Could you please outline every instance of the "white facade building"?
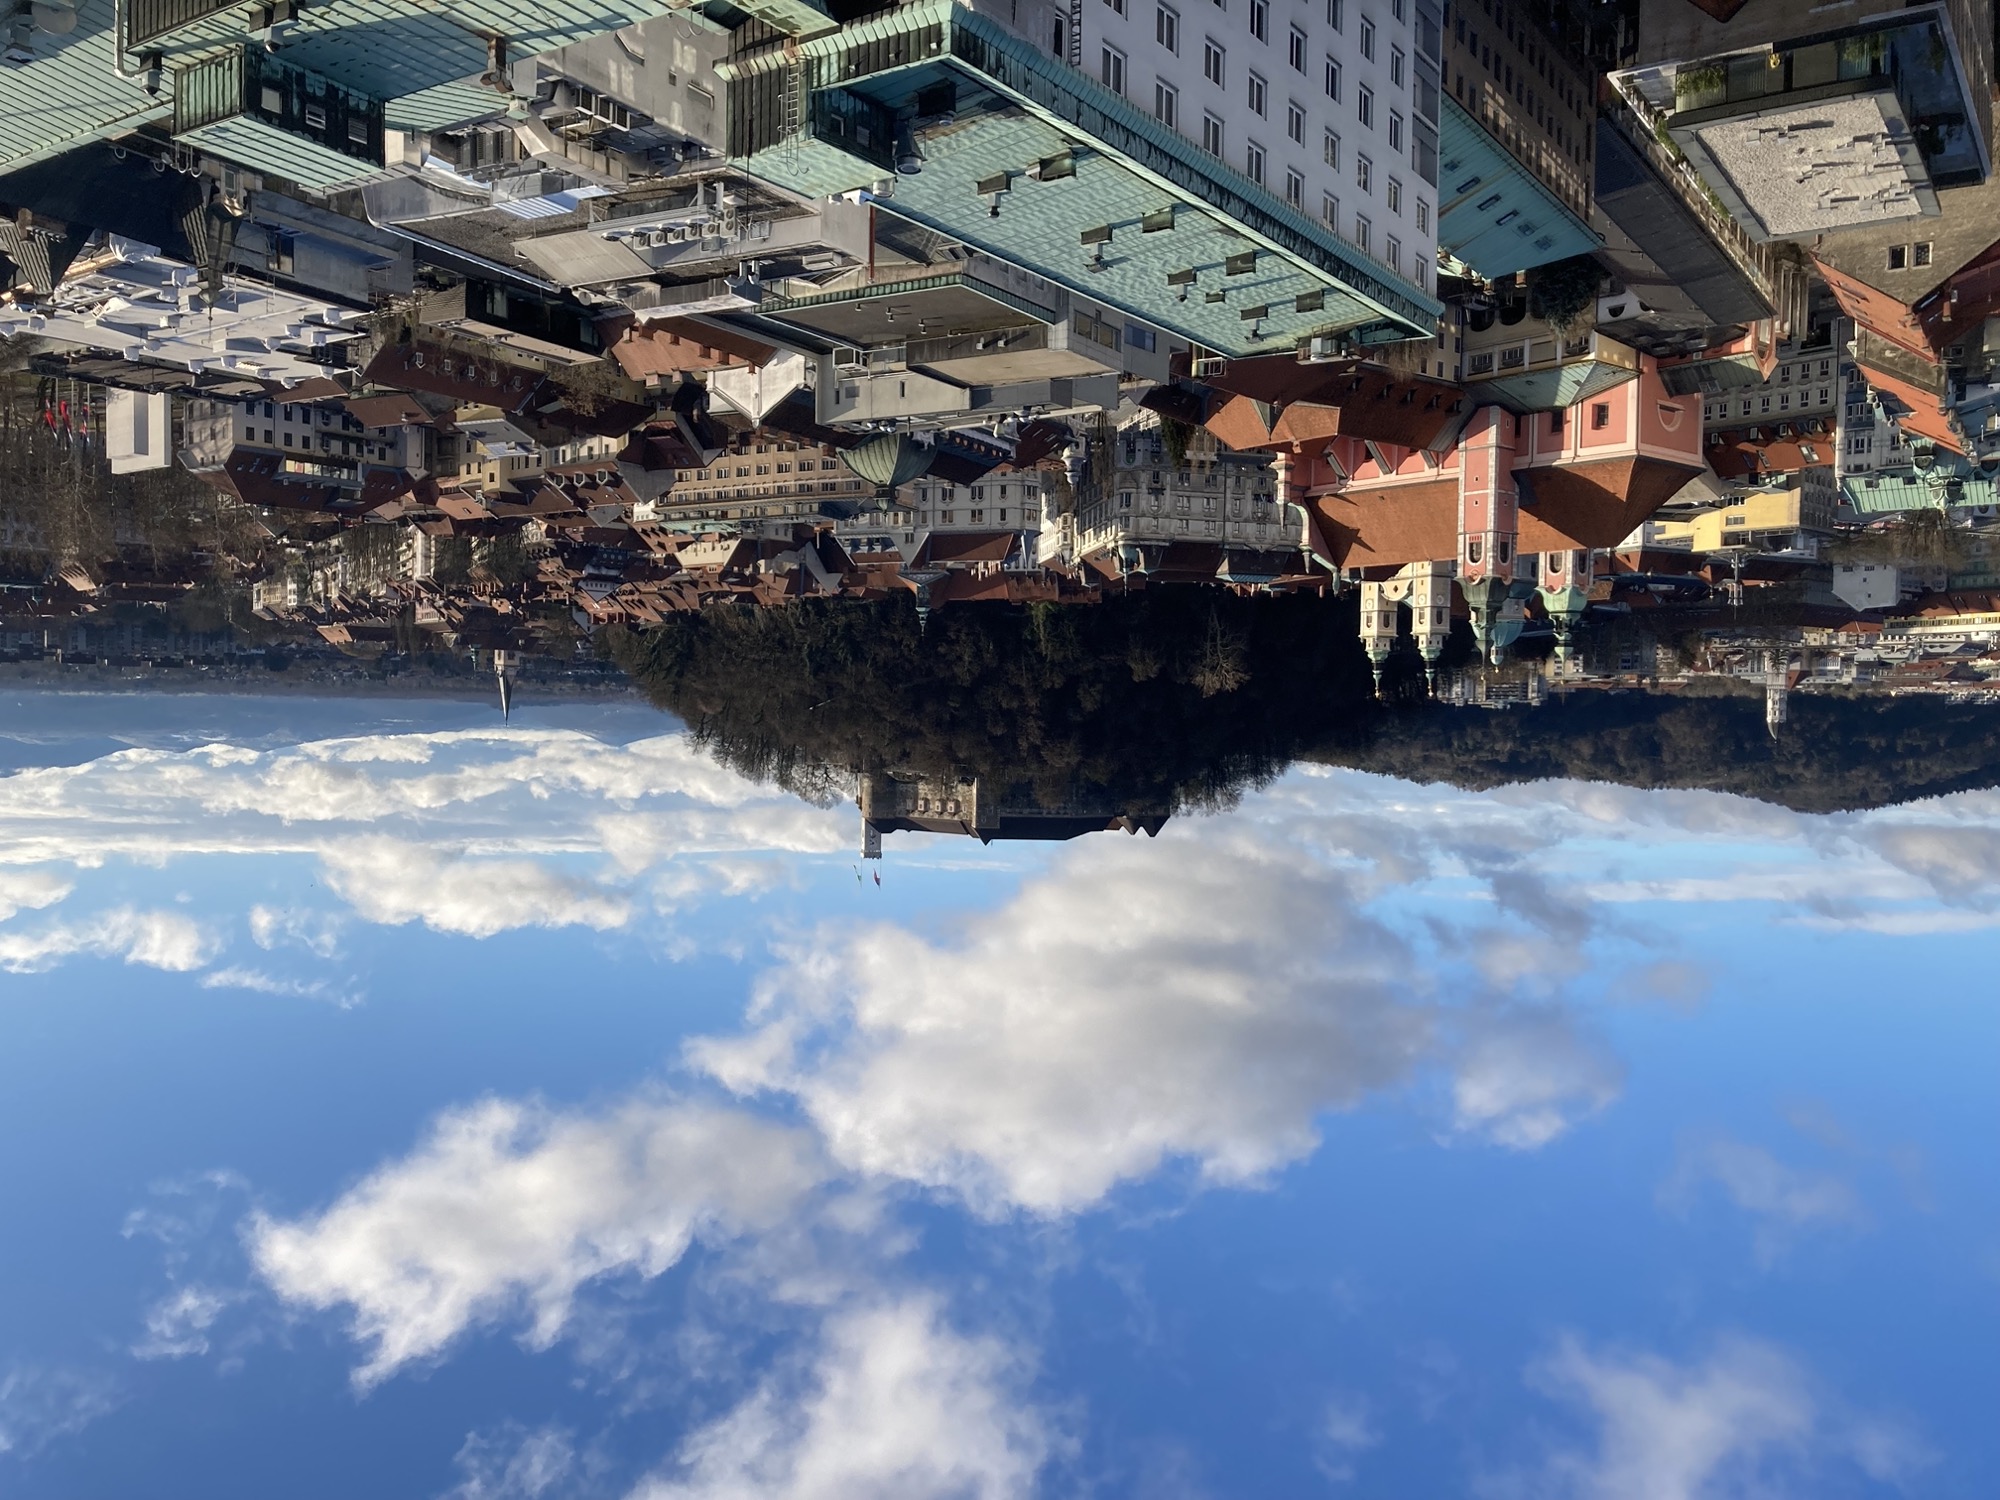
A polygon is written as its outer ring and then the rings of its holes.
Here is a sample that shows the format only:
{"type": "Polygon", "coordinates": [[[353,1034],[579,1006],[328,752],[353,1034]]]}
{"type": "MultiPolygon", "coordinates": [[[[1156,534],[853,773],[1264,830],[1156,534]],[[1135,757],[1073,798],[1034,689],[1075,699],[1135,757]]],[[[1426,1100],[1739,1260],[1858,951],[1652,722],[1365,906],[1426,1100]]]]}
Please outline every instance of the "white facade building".
{"type": "Polygon", "coordinates": [[[906,487],[899,498],[913,508],[902,517],[920,530],[963,531],[1019,530],[1038,531],[1042,525],[1043,499],[1048,476],[1038,470],[1030,469],[990,475],[974,485],[952,485],[933,480],[921,481],[906,487]]]}
{"type": "Polygon", "coordinates": [[[1856,365],[1844,366],[1845,380],[1837,437],[1835,472],[1840,480],[1893,470],[1908,470],[1913,454],[1900,427],[1888,414],[1856,365]]]}
{"type": "Polygon", "coordinates": [[[1434,0],[976,0],[973,6],[1108,87],[1307,215],[1322,220],[1357,248],[1428,293],[1434,286],[1437,189],[1421,167],[1436,175],[1436,85],[1443,30],[1434,0]],[[1418,54],[1420,30],[1429,52],[1418,54]]]}
{"type": "Polygon", "coordinates": [[[1900,570],[1893,564],[1839,564],[1834,567],[1831,580],[1832,592],[1842,603],[1858,611],[1884,609],[1899,603],[1902,595],[1900,570]]]}
{"type": "Polygon", "coordinates": [[[1768,380],[1761,386],[1712,397],[1705,402],[1705,427],[1710,430],[1752,426],[1770,426],[1816,416],[1832,424],[1839,420],[1837,410],[1842,398],[1840,374],[1843,363],[1836,347],[1800,352],[1788,343],[1780,348],[1779,361],[1768,380]]]}
{"type": "Polygon", "coordinates": [[[1072,563],[1097,554],[1115,554],[1130,544],[1161,546],[1192,542],[1262,553],[1287,550],[1298,546],[1298,526],[1275,503],[1274,473],[1267,455],[1222,453],[1205,433],[1194,433],[1182,467],[1174,467],[1155,418],[1149,413],[1125,423],[1112,438],[1108,483],[1078,495],[1074,514],[1043,519],[1042,550],[1043,559],[1072,563]]]}

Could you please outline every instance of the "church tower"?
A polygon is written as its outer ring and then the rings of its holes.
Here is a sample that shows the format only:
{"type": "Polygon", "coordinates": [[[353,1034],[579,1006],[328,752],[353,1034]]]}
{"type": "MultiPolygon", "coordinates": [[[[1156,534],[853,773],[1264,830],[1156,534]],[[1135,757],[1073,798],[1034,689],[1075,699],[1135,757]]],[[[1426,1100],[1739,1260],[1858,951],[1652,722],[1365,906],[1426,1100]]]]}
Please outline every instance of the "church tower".
{"type": "Polygon", "coordinates": [[[1371,663],[1376,695],[1381,696],[1383,667],[1398,635],[1398,603],[1393,588],[1381,582],[1365,581],[1361,586],[1360,639],[1371,663]]]}
{"type": "Polygon", "coordinates": [[[1555,634],[1555,667],[1559,676],[1573,676],[1576,657],[1575,632],[1585,614],[1593,575],[1593,553],[1586,549],[1541,553],[1538,559],[1538,592],[1555,634]]]}
{"type": "Polygon", "coordinates": [[[1519,526],[1517,488],[1513,470],[1517,439],[1517,418],[1499,407],[1485,407],[1474,413],[1459,441],[1458,580],[1470,611],[1473,630],[1482,655],[1497,666],[1507,646],[1519,632],[1519,602],[1512,599],[1519,526]]]}
{"type": "Polygon", "coordinates": [[[1404,573],[1412,575],[1409,596],[1414,637],[1424,662],[1428,689],[1435,695],[1437,666],[1450,634],[1452,577],[1450,565],[1440,562],[1409,564],[1404,573]]]}
{"type": "Polygon", "coordinates": [[[1768,735],[1774,740],[1778,739],[1780,726],[1787,722],[1790,667],[1789,653],[1782,653],[1774,650],[1766,653],[1764,678],[1765,692],[1765,715],[1768,735]]]}

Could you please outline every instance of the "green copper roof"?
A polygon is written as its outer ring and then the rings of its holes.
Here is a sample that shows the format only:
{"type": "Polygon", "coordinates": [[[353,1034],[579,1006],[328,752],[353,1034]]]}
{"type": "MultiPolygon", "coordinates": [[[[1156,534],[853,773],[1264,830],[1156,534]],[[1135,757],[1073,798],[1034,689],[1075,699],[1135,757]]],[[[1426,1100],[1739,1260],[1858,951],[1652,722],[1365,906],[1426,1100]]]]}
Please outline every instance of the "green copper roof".
{"type": "Polygon", "coordinates": [[[139,77],[121,78],[116,72],[113,0],[79,0],[77,28],[65,36],[33,30],[27,42],[32,61],[0,67],[0,171],[13,170],[85,143],[124,133],[170,114],[171,99],[148,96],[139,77]]]}
{"type": "Polygon", "coordinates": [[[1469,378],[1467,388],[1481,400],[1495,402],[1517,413],[1564,410],[1636,378],[1638,371],[1601,360],[1582,359],[1542,369],[1488,379],[1469,378]]]}
{"type": "Polygon", "coordinates": [[[718,70],[730,81],[731,151],[748,171],[807,197],[852,192],[894,179],[882,207],[1219,352],[1237,355],[1288,350],[1307,335],[1351,331],[1376,340],[1428,336],[1441,309],[1434,299],[1110,92],[959,5],[915,5],[799,44],[796,74],[780,53],[718,70]],[[895,112],[938,84],[953,85],[955,120],[926,134],[921,172],[897,177],[890,159],[895,112]],[[808,95],[805,133],[785,139],[786,91],[796,85],[808,95]],[[1167,281],[1176,272],[1195,274],[1186,287],[1167,281]]]}
{"type": "Polygon", "coordinates": [[[249,116],[236,116],[187,131],[179,138],[229,161],[310,189],[324,191],[381,175],[381,168],[352,156],[344,155],[249,116]]]}
{"type": "Polygon", "coordinates": [[[489,118],[503,112],[509,103],[507,97],[492,89],[471,83],[449,82],[385,101],[385,123],[388,128],[409,131],[436,131],[489,118]]]}
{"type": "Polygon", "coordinates": [[[1842,481],[1842,491],[1848,505],[1862,515],[1888,514],[1916,509],[1994,506],[1998,500],[1995,478],[1959,465],[1942,463],[1927,476],[1910,471],[1850,477],[1842,481]]]}
{"type": "Polygon", "coordinates": [[[1446,93],[1440,142],[1438,244],[1485,277],[1495,278],[1598,250],[1603,240],[1517,160],[1470,114],[1446,93]]]}

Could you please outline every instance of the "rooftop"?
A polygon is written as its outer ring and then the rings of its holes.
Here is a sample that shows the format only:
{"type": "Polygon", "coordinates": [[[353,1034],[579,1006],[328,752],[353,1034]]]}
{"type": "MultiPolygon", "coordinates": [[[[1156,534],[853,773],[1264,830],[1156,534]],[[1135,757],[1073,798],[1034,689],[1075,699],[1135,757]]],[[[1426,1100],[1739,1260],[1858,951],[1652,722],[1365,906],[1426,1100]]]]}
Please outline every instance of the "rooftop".
{"type": "Polygon", "coordinates": [[[1166,329],[1196,346],[1236,355],[1287,348],[1312,335],[1342,333],[1367,341],[1404,338],[1431,331],[1440,303],[1105,89],[965,8],[932,0],[798,44],[796,66],[780,52],[731,64],[731,153],[745,169],[804,196],[869,193],[880,208],[1166,329]],[[893,158],[897,116],[915,110],[932,122],[916,144],[921,170],[899,176],[893,158]],[[810,102],[798,131],[789,133],[785,98],[793,66],[810,102]]]}

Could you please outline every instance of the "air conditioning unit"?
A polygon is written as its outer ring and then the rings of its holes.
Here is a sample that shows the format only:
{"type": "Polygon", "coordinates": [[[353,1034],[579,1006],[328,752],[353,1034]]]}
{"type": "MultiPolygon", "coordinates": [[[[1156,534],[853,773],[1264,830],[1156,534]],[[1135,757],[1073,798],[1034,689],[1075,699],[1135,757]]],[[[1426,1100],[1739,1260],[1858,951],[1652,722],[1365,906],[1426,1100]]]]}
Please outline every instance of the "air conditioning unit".
{"type": "Polygon", "coordinates": [[[864,353],[858,349],[846,348],[837,348],[833,354],[833,361],[836,369],[864,367],[866,362],[864,353]]]}

